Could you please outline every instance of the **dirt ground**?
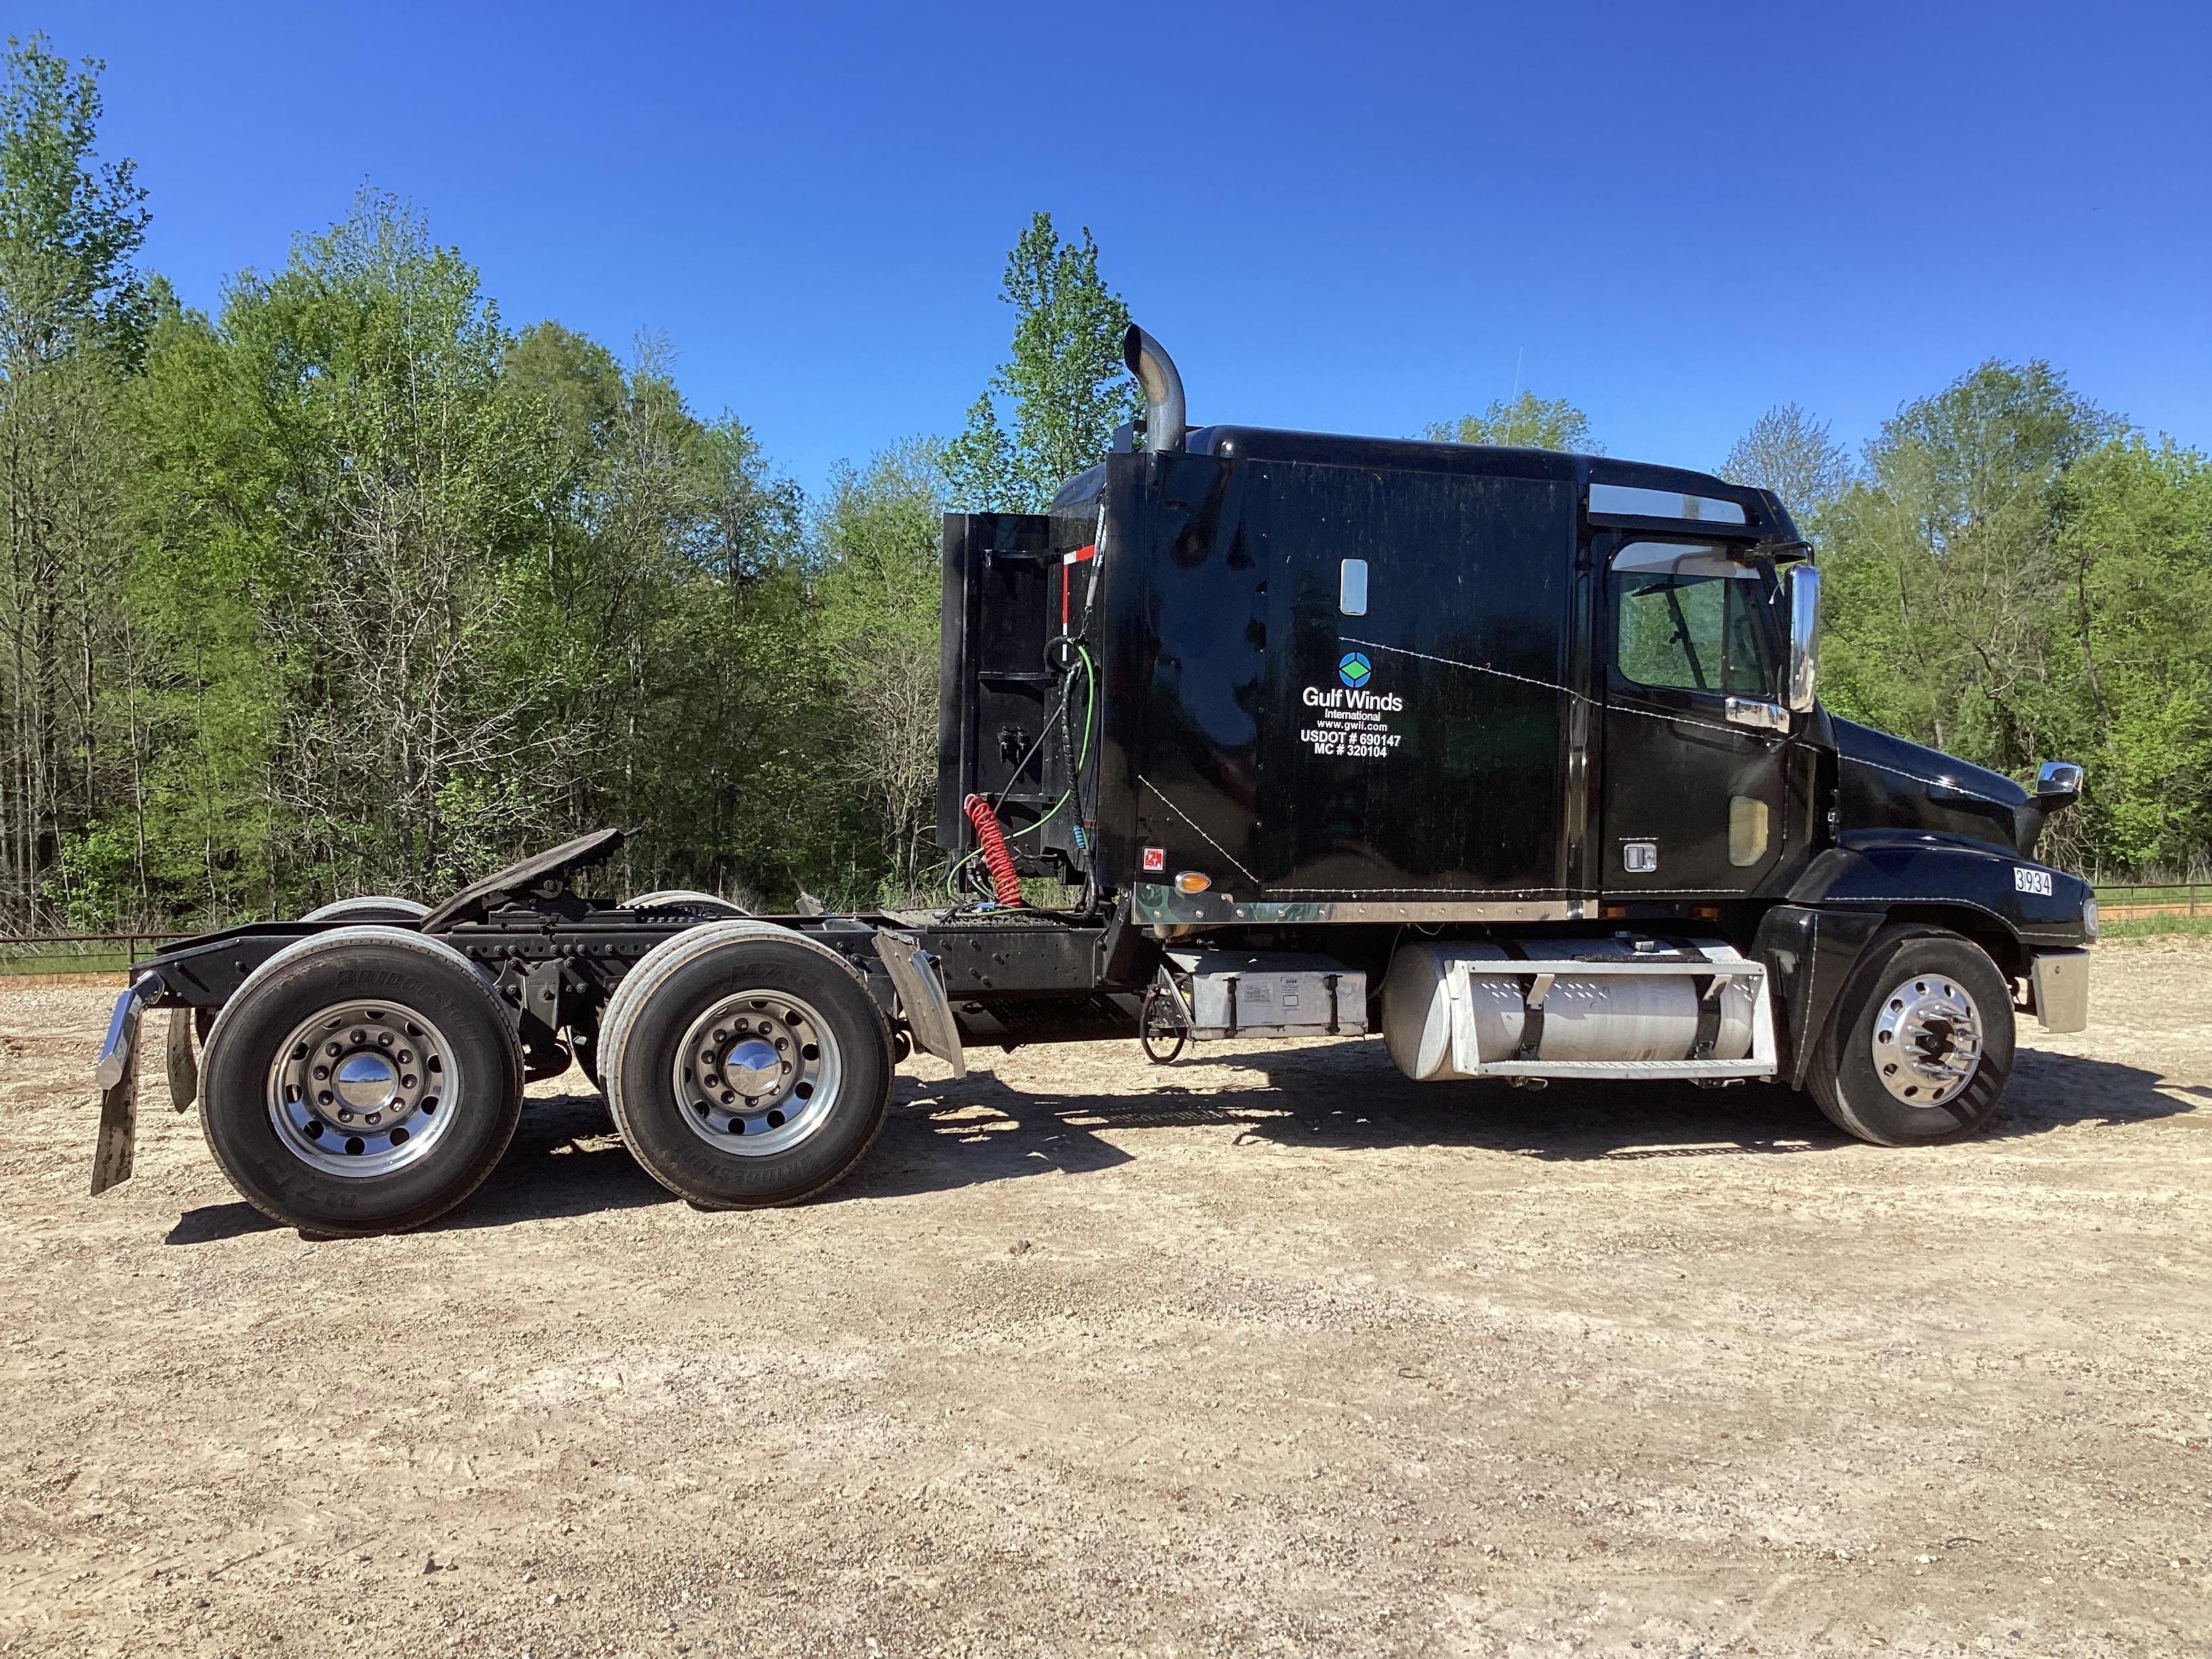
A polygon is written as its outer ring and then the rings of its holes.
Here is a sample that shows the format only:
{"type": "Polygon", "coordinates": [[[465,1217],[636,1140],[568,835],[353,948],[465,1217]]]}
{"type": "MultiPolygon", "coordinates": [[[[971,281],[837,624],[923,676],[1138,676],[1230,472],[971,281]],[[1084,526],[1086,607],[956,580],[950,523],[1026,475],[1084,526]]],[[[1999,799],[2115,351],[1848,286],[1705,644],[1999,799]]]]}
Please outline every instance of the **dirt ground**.
{"type": "Polygon", "coordinates": [[[1783,1091],[1408,1085],[1375,1042],[1211,1049],[1158,1073],[1123,1043],[986,1056],[965,1082],[902,1076],[892,1122],[860,1174],[825,1200],[778,1212],[704,1214],[666,1196],[629,1161],[589,1094],[544,1086],[507,1161],[463,1213],[412,1237],[316,1243],[268,1224],[223,1185],[191,1120],[146,1103],[137,1178],[97,1201],[84,1195],[95,1119],[88,1072],[112,991],[59,988],[0,995],[0,1255],[7,1305],[0,1353],[0,1651],[313,1656],[659,1654],[2184,1654],[2212,1644],[2212,944],[2110,944],[2096,957],[2094,1031],[2055,1040],[2030,1027],[2003,1118],[1974,1144],[1905,1153],[1850,1144],[1783,1091]]]}

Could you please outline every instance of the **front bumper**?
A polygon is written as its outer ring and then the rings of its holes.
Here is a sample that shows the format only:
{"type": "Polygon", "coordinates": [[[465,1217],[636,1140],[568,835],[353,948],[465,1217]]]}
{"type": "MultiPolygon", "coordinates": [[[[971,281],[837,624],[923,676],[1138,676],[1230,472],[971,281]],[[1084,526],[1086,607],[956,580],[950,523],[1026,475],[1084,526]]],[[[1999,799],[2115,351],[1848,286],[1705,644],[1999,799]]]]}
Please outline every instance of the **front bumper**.
{"type": "Polygon", "coordinates": [[[2089,952],[2087,949],[2039,952],[2033,957],[2030,975],[2031,1000],[2036,1014],[2045,1030],[2060,1035],[2084,1031],[2088,1024],[2089,980],[2089,952]]]}

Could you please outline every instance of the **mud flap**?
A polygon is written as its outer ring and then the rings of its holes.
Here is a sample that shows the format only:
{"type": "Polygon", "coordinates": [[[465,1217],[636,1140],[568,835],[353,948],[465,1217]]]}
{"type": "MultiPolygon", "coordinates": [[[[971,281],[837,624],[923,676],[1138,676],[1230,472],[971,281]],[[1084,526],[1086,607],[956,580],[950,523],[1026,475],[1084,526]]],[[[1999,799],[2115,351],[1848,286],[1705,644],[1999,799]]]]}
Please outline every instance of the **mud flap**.
{"type": "Polygon", "coordinates": [[[196,1009],[179,1008],[169,1011],[166,1055],[167,1077],[173,1109],[180,1115],[189,1109],[197,1099],[198,1088],[198,1063],[194,1027],[196,1009]]]}
{"type": "Polygon", "coordinates": [[[137,1091],[137,1043],[143,1015],[147,1006],[163,994],[166,988],[158,973],[148,972],[135,981],[118,999],[94,1076],[101,1091],[101,1110],[89,1191],[94,1197],[129,1179],[134,1166],[137,1091]]]}
{"type": "Polygon", "coordinates": [[[948,1062],[956,1079],[967,1075],[962,1042],[935,960],[915,940],[884,928],[876,934],[878,954],[897,992],[902,1012],[915,1046],[948,1062]]]}

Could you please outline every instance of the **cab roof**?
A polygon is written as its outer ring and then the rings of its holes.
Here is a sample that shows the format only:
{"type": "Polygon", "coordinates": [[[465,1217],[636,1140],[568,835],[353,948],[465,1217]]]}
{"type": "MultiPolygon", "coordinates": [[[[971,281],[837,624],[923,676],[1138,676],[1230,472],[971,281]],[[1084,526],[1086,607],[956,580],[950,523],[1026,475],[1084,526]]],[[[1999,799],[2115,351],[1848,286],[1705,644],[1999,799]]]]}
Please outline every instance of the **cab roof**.
{"type": "MultiPolygon", "coordinates": [[[[1778,543],[1778,557],[1804,550],[1793,523],[1778,498],[1765,490],[1728,482],[1706,472],[1606,457],[1529,448],[1321,433],[1222,424],[1186,429],[1185,451],[1226,461],[1265,461],[1524,478],[1575,483],[1588,490],[1587,515],[1593,525],[1680,531],[1686,524],[1712,536],[1778,543]]],[[[1054,499],[1054,510],[1094,500],[1104,483],[1103,465],[1090,469],[1065,483],[1054,499]]],[[[1117,434],[1116,448],[1127,449],[1129,428],[1117,434]]]]}

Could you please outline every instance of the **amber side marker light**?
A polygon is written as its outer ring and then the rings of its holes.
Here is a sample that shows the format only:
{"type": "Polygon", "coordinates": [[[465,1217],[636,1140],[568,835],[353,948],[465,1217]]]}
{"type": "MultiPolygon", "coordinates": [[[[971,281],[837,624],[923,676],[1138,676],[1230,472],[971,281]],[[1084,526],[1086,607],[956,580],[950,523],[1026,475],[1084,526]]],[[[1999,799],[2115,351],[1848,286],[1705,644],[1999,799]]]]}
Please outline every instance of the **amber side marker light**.
{"type": "Polygon", "coordinates": [[[1207,890],[1212,884],[1210,878],[1204,873],[1187,871],[1177,874],[1174,879],[1174,885],[1178,891],[1186,894],[1198,894],[1207,890]]]}

